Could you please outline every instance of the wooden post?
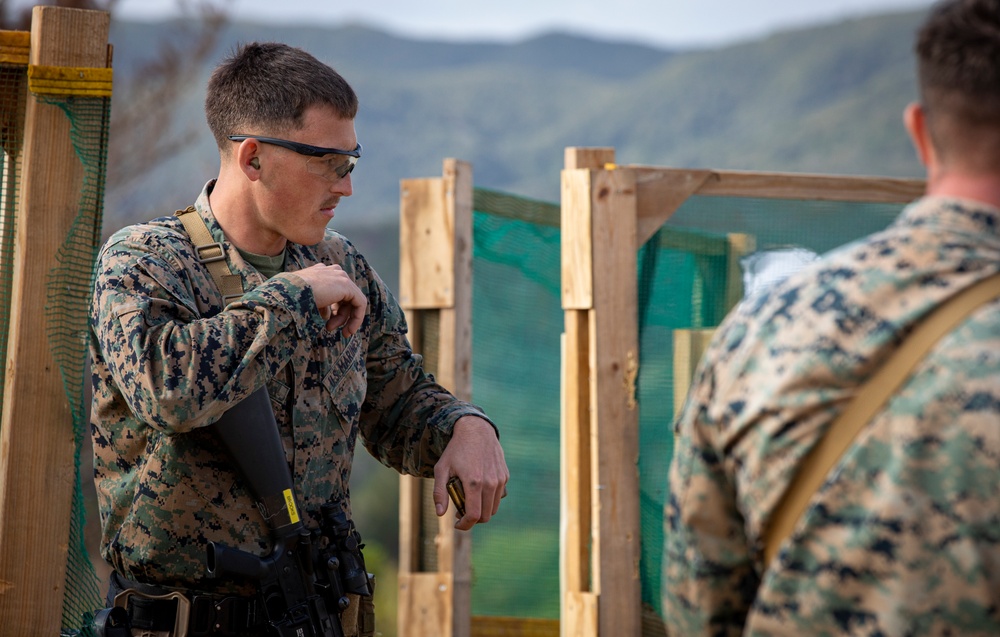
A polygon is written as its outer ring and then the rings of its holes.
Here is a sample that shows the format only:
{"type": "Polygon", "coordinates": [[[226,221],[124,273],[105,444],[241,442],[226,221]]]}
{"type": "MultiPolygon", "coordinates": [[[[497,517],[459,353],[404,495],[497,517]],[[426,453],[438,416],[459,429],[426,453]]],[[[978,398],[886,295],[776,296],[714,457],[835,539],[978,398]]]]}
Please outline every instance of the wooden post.
{"type": "Polygon", "coordinates": [[[756,238],[752,235],[732,233],[727,235],[728,252],[725,300],[727,313],[742,300],[744,293],[741,259],[755,250],[756,244],[756,238]]]}
{"type": "Polygon", "coordinates": [[[635,399],[638,362],[636,245],[637,241],[637,196],[634,172],[615,169],[612,149],[568,149],[562,178],[563,304],[566,313],[563,401],[563,536],[561,540],[561,578],[563,589],[561,634],[639,637],[641,618],[638,452],[638,410],[635,399]],[[588,535],[570,510],[584,501],[583,491],[589,492],[590,530],[588,535]],[[589,570],[582,563],[590,546],[589,570]],[[589,439],[589,460],[581,456],[589,439]],[[585,407],[580,396],[588,397],[585,407]]]}
{"type": "MultiPolygon", "coordinates": [[[[441,178],[404,180],[401,184],[400,269],[400,303],[420,337],[422,347],[427,346],[422,325],[428,313],[435,313],[438,329],[437,350],[426,357],[438,361],[433,371],[438,382],[462,399],[471,400],[472,167],[467,163],[447,158],[441,178]]],[[[398,629],[400,637],[468,637],[471,629],[471,537],[469,533],[455,530],[452,512],[437,520],[434,545],[437,550],[436,560],[421,559],[425,544],[418,539],[428,531],[421,522],[421,513],[431,497],[432,480],[401,476],[400,528],[401,557],[399,578],[398,629]],[[420,570],[429,562],[436,564],[435,570],[420,570]]]]}
{"type": "Polygon", "coordinates": [[[675,418],[680,414],[690,388],[694,373],[715,331],[715,327],[707,329],[674,329],[673,383],[674,387],[674,414],[675,418]]]}
{"type": "MultiPolygon", "coordinates": [[[[562,367],[562,493],[560,550],[562,637],[637,637],[641,631],[641,586],[639,575],[638,417],[634,383],[638,365],[636,252],[692,194],[702,195],[843,201],[906,202],[920,195],[924,184],[917,180],[681,169],[616,165],[613,149],[567,148],[562,176],[562,296],[565,313],[562,367]]],[[[680,335],[675,382],[682,384],[675,398],[680,408],[693,365],[698,362],[708,331],[680,335]]],[[[720,298],[730,308],[743,295],[738,257],[753,249],[753,237],[729,235],[727,286],[720,298]]]]}
{"type": "MultiPolygon", "coordinates": [[[[16,223],[7,372],[0,437],[0,612],[5,636],[57,635],[60,631],[62,602],[64,595],[72,498],[75,481],[75,449],[71,410],[47,334],[45,315],[47,277],[77,212],[84,170],[70,142],[70,123],[61,109],[27,96],[21,187],[16,223]]],[[[29,64],[36,66],[103,68],[107,67],[109,16],[106,12],[36,6],[33,11],[29,64]]]]}

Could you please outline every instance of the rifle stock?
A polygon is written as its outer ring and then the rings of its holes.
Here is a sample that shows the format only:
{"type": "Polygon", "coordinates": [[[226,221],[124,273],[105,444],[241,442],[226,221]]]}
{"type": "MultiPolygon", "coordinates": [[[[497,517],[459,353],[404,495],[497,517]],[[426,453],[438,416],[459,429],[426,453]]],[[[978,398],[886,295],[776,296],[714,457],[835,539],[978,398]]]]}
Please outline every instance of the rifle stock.
{"type": "Polygon", "coordinates": [[[286,461],[280,436],[266,389],[262,387],[229,411],[213,426],[255,498],[268,525],[273,545],[271,553],[263,557],[213,542],[208,545],[207,565],[210,576],[236,575],[256,580],[259,584],[268,621],[274,634],[301,637],[343,637],[344,633],[337,611],[330,612],[324,599],[317,590],[313,558],[312,534],[300,520],[295,500],[292,477],[286,461]]]}

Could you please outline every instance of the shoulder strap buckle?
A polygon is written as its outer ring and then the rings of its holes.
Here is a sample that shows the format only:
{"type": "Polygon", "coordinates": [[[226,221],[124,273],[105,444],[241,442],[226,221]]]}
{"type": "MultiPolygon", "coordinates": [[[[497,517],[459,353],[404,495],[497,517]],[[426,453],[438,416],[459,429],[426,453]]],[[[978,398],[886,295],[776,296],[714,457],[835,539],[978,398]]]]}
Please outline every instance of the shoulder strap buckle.
{"type": "Polygon", "coordinates": [[[242,280],[240,276],[232,273],[226,258],[226,250],[221,242],[213,241],[214,238],[201,216],[192,205],[187,208],[176,212],[194,246],[196,256],[200,263],[205,264],[212,278],[223,297],[223,304],[227,305],[231,299],[239,299],[243,293],[242,280]]]}
{"type": "Polygon", "coordinates": [[[195,246],[197,257],[201,263],[206,264],[225,260],[226,257],[224,245],[220,242],[205,244],[195,246]],[[207,253],[212,250],[218,251],[214,254],[207,253]]]}

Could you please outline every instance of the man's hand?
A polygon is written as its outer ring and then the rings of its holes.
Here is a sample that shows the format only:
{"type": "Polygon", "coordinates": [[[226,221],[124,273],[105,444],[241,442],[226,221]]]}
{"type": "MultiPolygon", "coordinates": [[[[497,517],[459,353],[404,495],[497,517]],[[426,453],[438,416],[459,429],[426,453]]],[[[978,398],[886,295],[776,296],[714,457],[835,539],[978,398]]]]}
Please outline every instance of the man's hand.
{"type": "Polygon", "coordinates": [[[338,265],[317,264],[293,273],[305,280],[312,290],[321,316],[328,321],[326,327],[330,331],[340,328],[345,336],[350,337],[360,328],[367,310],[367,299],[348,274],[338,265]]]}
{"type": "Polygon", "coordinates": [[[464,416],[456,422],[451,440],[435,467],[433,495],[437,516],[447,513],[449,500],[447,485],[450,478],[456,475],[462,481],[465,495],[465,514],[456,523],[455,527],[462,530],[469,530],[477,523],[487,522],[498,510],[501,498],[506,495],[506,484],[509,478],[509,473],[502,450],[493,427],[487,421],[475,416],[464,416]]]}

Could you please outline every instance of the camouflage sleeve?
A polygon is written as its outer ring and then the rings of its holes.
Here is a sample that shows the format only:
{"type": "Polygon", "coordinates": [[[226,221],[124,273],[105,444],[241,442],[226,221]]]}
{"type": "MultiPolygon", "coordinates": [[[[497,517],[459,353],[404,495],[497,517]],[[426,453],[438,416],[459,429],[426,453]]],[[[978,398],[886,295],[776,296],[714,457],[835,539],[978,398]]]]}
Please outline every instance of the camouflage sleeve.
{"type": "Polygon", "coordinates": [[[379,293],[370,296],[369,312],[378,329],[374,329],[367,360],[367,394],[362,410],[360,427],[365,446],[374,457],[384,464],[404,473],[428,477],[433,475],[433,468],[451,437],[455,422],[464,415],[474,415],[490,421],[479,407],[458,399],[437,383],[422,367],[422,357],[412,351],[406,335],[407,327],[403,313],[390,292],[376,277],[374,284],[379,293]]]}
{"type": "Polygon", "coordinates": [[[316,335],[323,325],[310,290],[294,275],[281,275],[254,289],[210,319],[199,316],[192,282],[179,258],[160,244],[154,249],[141,240],[110,241],[98,258],[91,321],[98,347],[121,394],[133,413],[151,426],[164,431],[182,432],[213,423],[225,410],[265,383],[290,357],[297,337],[316,335]]]}
{"type": "Polygon", "coordinates": [[[712,425],[706,405],[710,404],[712,389],[710,350],[707,354],[675,430],[675,449],[669,475],[669,495],[665,506],[662,581],[663,611],[669,635],[742,635],[745,618],[758,588],[759,580],[748,550],[743,517],[737,508],[735,490],[724,470],[723,462],[707,434],[712,425]]]}

